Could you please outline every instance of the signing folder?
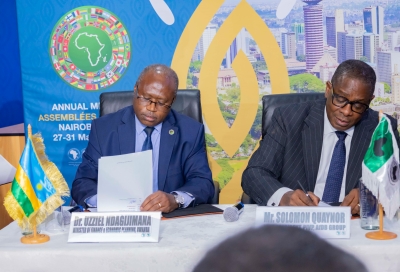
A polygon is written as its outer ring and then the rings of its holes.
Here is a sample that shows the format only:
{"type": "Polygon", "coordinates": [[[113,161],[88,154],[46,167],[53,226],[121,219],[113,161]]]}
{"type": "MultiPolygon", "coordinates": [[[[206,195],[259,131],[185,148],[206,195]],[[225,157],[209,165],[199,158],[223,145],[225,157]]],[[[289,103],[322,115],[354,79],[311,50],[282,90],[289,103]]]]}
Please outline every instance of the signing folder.
{"type": "Polygon", "coordinates": [[[134,153],[114,156],[101,157],[99,160],[98,179],[98,192],[97,207],[99,212],[122,211],[140,211],[140,206],[147,196],[151,195],[153,189],[152,150],[134,153]]]}

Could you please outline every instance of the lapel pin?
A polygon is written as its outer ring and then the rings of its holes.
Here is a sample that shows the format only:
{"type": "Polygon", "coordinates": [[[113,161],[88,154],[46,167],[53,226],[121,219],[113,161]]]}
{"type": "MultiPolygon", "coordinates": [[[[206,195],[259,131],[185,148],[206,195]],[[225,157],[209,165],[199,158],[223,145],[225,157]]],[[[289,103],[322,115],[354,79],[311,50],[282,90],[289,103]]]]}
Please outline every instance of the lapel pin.
{"type": "Polygon", "coordinates": [[[174,135],[174,130],[172,129],[170,129],[169,132],[170,135],[174,135]]]}

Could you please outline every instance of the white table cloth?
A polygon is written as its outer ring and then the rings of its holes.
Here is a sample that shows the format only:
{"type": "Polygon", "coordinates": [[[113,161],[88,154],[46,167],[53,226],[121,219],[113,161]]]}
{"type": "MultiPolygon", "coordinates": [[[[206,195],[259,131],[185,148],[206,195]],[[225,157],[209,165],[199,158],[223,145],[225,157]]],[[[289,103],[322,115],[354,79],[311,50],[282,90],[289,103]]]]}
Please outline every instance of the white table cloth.
{"type": "MultiPolygon", "coordinates": [[[[255,205],[246,205],[245,210],[237,222],[226,222],[221,215],[209,215],[167,220],[161,222],[160,237],[159,243],[67,243],[67,233],[57,234],[49,234],[51,239],[48,243],[37,245],[27,245],[20,243],[21,232],[16,223],[12,223],[0,231],[0,271],[66,271],[70,272],[83,271],[169,271],[177,272],[182,271],[190,271],[208,250],[221,241],[230,236],[253,226],[255,219],[255,205]]],[[[376,241],[365,238],[365,231],[360,228],[358,220],[351,220],[351,239],[328,240],[333,244],[357,256],[367,265],[371,272],[378,271],[400,271],[400,238],[387,241],[376,241]]],[[[396,233],[400,235],[400,227],[396,226],[392,227],[396,233]]],[[[223,208],[231,205],[218,205],[223,208]]]]}

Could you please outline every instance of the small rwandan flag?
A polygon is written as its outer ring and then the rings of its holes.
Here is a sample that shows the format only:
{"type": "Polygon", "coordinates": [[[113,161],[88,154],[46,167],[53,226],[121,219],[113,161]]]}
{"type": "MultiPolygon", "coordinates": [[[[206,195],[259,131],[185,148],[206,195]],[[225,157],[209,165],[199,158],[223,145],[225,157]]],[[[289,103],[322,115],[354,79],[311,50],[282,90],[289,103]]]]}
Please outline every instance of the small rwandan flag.
{"type": "Polygon", "coordinates": [[[389,119],[384,115],[380,113],[381,119],[372,136],[370,145],[365,155],[362,166],[362,175],[363,181],[366,186],[379,200],[383,207],[388,218],[392,219],[399,207],[399,150],[389,119]]]}
{"type": "Polygon", "coordinates": [[[28,225],[33,226],[42,223],[44,219],[63,203],[61,196],[69,196],[69,190],[64,178],[55,165],[49,161],[45,153],[45,148],[41,134],[36,134],[28,137],[26,145],[22,155],[10,190],[7,194],[4,201],[4,206],[11,217],[16,220],[21,227],[28,225]]]}

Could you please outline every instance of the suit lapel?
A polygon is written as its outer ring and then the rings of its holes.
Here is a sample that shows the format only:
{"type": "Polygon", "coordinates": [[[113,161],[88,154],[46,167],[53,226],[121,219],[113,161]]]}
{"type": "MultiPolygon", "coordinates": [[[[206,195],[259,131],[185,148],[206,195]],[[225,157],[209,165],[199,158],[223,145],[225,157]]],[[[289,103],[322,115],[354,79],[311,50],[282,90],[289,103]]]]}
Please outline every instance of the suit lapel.
{"type": "Polygon", "coordinates": [[[175,118],[172,109],[164,121],[162,126],[160,138],[159,156],[158,169],[158,189],[163,190],[165,185],[167,173],[175,143],[178,138],[179,134],[179,128],[175,124],[175,118]]]}
{"type": "Polygon", "coordinates": [[[351,146],[348,161],[346,176],[346,195],[354,188],[358,181],[361,176],[361,169],[362,161],[365,155],[365,153],[370,143],[370,139],[374,129],[376,127],[378,120],[372,120],[369,116],[369,111],[355,127],[354,133],[351,142],[351,146]]]}
{"type": "Polygon", "coordinates": [[[135,151],[135,140],[136,136],[135,119],[135,115],[133,109],[133,107],[130,107],[121,118],[122,123],[118,127],[118,134],[120,149],[120,154],[125,154],[134,153],[135,151]]]}
{"type": "Polygon", "coordinates": [[[304,121],[306,125],[304,127],[302,133],[302,142],[304,158],[305,172],[309,191],[314,191],[316,181],[317,177],[321,154],[323,137],[324,119],[324,112],[325,102],[321,100],[315,103],[310,109],[310,113],[304,121]]]}

